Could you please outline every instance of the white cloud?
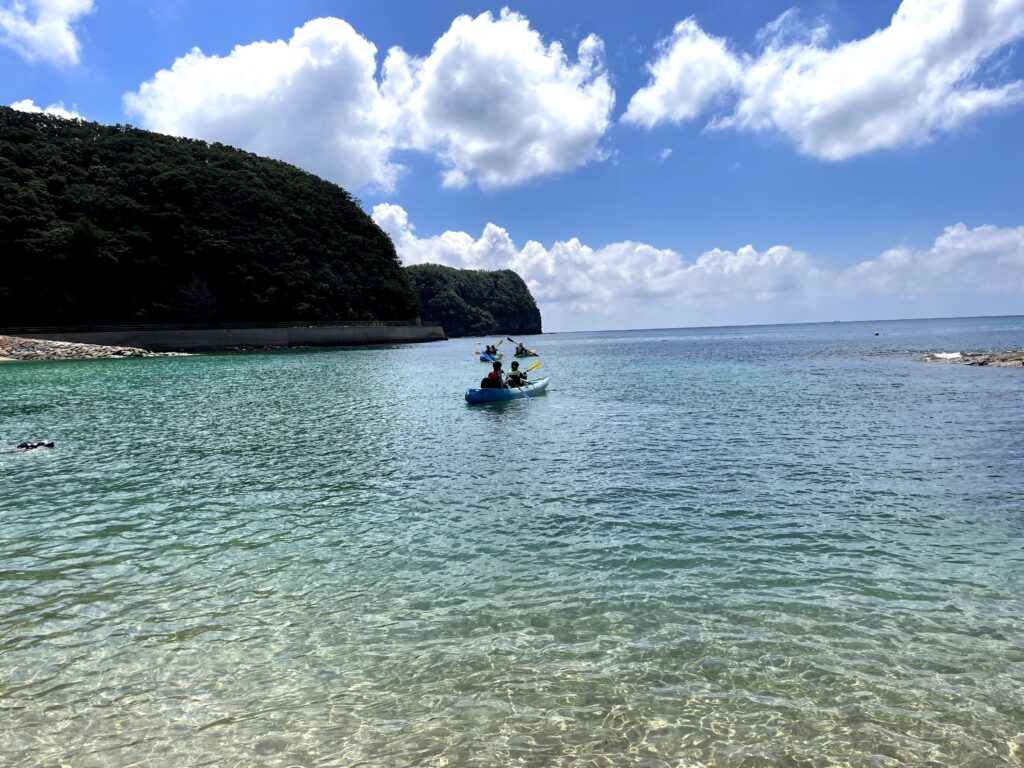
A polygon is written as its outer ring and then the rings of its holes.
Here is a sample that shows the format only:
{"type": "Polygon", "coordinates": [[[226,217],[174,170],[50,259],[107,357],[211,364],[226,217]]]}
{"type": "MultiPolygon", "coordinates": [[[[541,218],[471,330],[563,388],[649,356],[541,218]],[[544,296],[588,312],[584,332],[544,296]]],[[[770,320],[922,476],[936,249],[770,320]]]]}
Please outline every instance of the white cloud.
{"type": "Polygon", "coordinates": [[[497,19],[488,12],[475,17],[458,16],[425,59],[413,58],[400,49],[392,49],[384,65],[385,90],[402,111],[405,130],[403,139],[410,147],[437,151],[448,168],[444,178],[445,185],[459,187],[475,181],[485,187],[511,186],[540,175],[566,171],[601,157],[599,142],[608,127],[615,96],[603,67],[603,42],[592,34],[579,44],[575,63],[569,60],[560,42],[545,43],[523,15],[503,9],[497,19]]]}
{"type": "Polygon", "coordinates": [[[742,69],[740,61],[729,51],[725,40],[707,35],[692,17],[676,24],[671,37],[658,43],[660,54],[648,67],[652,82],[633,95],[623,117],[625,121],[650,128],[662,121],[679,122],[694,119],[716,98],[733,87],[740,76],[742,69]]]}
{"type": "Polygon", "coordinates": [[[650,66],[653,80],[631,99],[626,119],[649,127],[662,122],[679,122],[697,117],[712,99],[729,93],[736,99],[731,113],[713,120],[711,125],[756,131],[775,130],[790,138],[803,153],[827,160],[842,160],[866,152],[922,143],[941,131],[955,130],[983,114],[1024,102],[1024,80],[986,84],[984,66],[997,52],[1024,36],[1024,0],[904,0],[888,25],[868,37],[826,48],[827,27],[804,27],[790,10],[758,34],[765,48],[756,55],[731,55],[723,42],[709,37],[691,20],[680,23],[692,25],[665,42],[658,58],[650,66]],[[723,73],[737,71],[731,82],[723,73]]]}
{"type": "MultiPolygon", "coordinates": [[[[383,203],[373,208],[373,219],[390,235],[404,264],[432,262],[462,268],[487,269],[510,268],[522,276],[538,301],[548,328],[558,330],[831,319],[844,313],[855,318],[871,311],[898,317],[944,304],[949,296],[1003,296],[1019,302],[1024,293],[1024,227],[1014,229],[983,226],[970,230],[962,223],[948,228],[927,251],[898,248],[840,272],[789,246],[777,245],[761,251],[748,244],[735,250],[712,249],[691,260],[672,250],[630,241],[593,248],[574,238],[547,247],[532,240],[519,249],[505,229],[489,222],[480,238],[452,230],[433,237],[418,237],[403,207],[383,203]]],[[[989,306],[976,299],[975,313],[989,306]]]]}
{"type": "Polygon", "coordinates": [[[480,238],[476,239],[463,232],[448,231],[440,235],[420,240],[414,233],[415,226],[408,220],[407,212],[400,206],[386,203],[373,206],[372,218],[392,239],[404,264],[437,263],[472,269],[503,269],[516,258],[517,250],[506,230],[493,224],[488,224],[480,238]]]}
{"type": "Polygon", "coordinates": [[[10,104],[10,107],[15,110],[29,113],[44,114],[50,115],[66,119],[81,120],[85,120],[84,116],[73,109],[69,110],[64,106],[63,102],[58,102],[50,105],[45,108],[37,106],[32,99],[24,99],[10,104]]]}
{"type": "Polygon", "coordinates": [[[313,19],[295,30],[291,39],[237,46],[226,56],[206,55],[196,47],[124,98],[127,113],[138,116],[143,126],[164,133],[222,142],[287,161],[351,188],[374,185],[391,190],[400,168],[390,162],[394,116],[375,82],[377,48],[341,19],[313,19]]]}
{"type": "Polygon", "coordinates": [[[915,250],[904,246],[887,250],[876,259],[855,265],[840,275],[838,286],[840,292],[913,298],[921,296],[959,294],[993,295],[1004,294],[1024,294],[1024,228],[998,228],[990,225],[969,229],[961,223],[946,228],[928,250],[915,250]]]}
{"type": "Polygon", "coordinates": [[[514,185],[540,175],[565,171],[602,156],[598,142],[608,127],[614,96],[603,66],[603,45],[594,35],[581,42],[575,63],[570,61],[557,41],[546,45],[525,17],[505,10],[496,18],[489,14],[457,17],[426,58],[417,58],[396,47],[390,51],[377,77],[376,47],[340,18],[315,19],[296,29],[291,39],[239,45],[223,58],[193,49],[124,98],[126,112],[139,118],[142,126],[165,133],[219,141],[285,160],[352,188],[374,185],[391,190],[401,169],[390,157],[396,148],[435,152],[446,167],[444,183],[450,187],[476,183],[487,188],[514,185]]]}
{"type": "Polygon", "coordinates": [[[802,291],[819,280],[822,272],[802,253],[781,245],[761,252],[748,245],[734,252],[713,249],[690,263],[674,251],[629,241],[593,248],[574,238],[546,247],[532,240],[519,250],[506,230],[489,222],[480,238],[452,230],[434,237],[418,238],[402,207],[384,203],[373,208],[373,219],[390,235],[404,264],[438,263],[461,268],[487,269],[510,268],[522,276],[539,302],[548,328],[620,327],[700,321],[711,313],[722,317],[751,302],[763,305],[780,300],[803,299],[802,291]]]}
{"type": "Polygon", "coordinates": [[[81,44],[73,27],[78,18],[93,10],[93,0],[0,0],[0,43],[16,51],[28,61],[44,61],[61,66],[74,65],[79,62],[81,44]]]}

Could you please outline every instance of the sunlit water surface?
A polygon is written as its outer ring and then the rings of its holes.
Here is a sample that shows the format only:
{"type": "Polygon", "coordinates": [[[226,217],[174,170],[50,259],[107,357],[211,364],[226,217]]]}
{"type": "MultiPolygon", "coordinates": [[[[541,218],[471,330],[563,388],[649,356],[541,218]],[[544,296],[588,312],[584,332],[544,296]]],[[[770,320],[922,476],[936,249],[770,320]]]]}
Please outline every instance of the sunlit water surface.
{"type": "Polygon", "coordinates": [[[10,364],[0,367],[0,447],[43,437],[57,440],[56,450],[0,456],[0,766],[502,766],[1021,765],[1024,758],[1024,372],[920,362],[923,352],[1024,346],[1024,318],[551,335],[531,338],[552,381],[547,395],[496,407],[465,405],[461,392],[484,373],[469,340],[394,348],[282,351],[107,362],[10,364]]]}

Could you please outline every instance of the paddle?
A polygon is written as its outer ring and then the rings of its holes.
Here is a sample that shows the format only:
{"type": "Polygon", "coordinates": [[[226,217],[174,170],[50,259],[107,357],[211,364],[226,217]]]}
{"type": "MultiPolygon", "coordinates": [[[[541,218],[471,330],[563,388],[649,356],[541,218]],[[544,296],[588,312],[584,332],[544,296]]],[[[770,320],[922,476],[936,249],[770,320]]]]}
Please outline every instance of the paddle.
{"type": "MultiPolygon", "coordinates": [[[[500,339],[496,345],[494,345],[495,349],[501,345],[503,343],[504,339],[500,339]]],[[[474,354],[481,354],[486,355],[489,353],[485,352],[481,353],[478,351],[474,351],[474,354]]],[[[480,342],[476,342],[476,345],[479,346],[480,342]]]]}
{"type": "MultiPolygon", "coordinates": [[[[516,387],[520,392],[524,399],[528,401],[532,400],[526,392],[523,386],[525,385],[520,385],[516,387]]],[[[525,371],[528,373],[538,368],[542,365],[542,361],[538,361],[525,371]]],[[[527,384],[528,387],[528,381],[527,384]]]]}
{"type": "Polygon", "coordinates": [[[525,374],[533,371],[542,366],[542,361],[538,361],[525,370],[525,374]]]}
{"type": "MultiPolygon", "coordinates": [[[[519,390],[524,399],[531,400],[531,399],[521,385],[514,387],[519,390]]],[[[542,361],[538,361],[527,369],[527,373],[536,369],[542,365],[542,361]]],[[[487,353],[482,351],[481,356],[484,357],[488,362],[492,363],[496,361],[487,353]]],[[[508,378],[506,374],[506,382],[508,378]]]]}
{"type": "MultiPolygon", "coordinates": [[[[510,337],[506,337],[509,341],[513,343],[521,346],[521,343],[515,340],[510,337]]],[[[527,351],[535,356],[537,353],[535,349],[529,349],[527,351]]],[[[526,349],[525,346],[522,348],[526,349]]]]}
{"type": "MultiPolygon", "coordinates": [[[[480,354],[489,362],[493,363],[495,361],[486,351],[480,354]]],[[[530,399],[526,393],[522,391],[521,387],[517,387],[520,389],[522,396],[528,400],[530,399]]],[[[506,382],[508,377],[506,376],[506,382]]]]}

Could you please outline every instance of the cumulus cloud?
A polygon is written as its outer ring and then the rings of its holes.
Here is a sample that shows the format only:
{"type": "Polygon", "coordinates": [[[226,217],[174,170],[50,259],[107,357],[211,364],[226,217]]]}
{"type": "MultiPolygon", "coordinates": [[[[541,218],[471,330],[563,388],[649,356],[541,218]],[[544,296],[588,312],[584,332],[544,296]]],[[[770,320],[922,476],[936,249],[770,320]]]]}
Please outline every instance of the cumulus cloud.
{"type": "Polygon", "coordinates": [[[391,190],[402,168],[390,158],[395,150],[418,150],[435,153],[445,166],[444,184],[456,187],[474,183],[487,187],[515,185],[534,177],[569,170],[603,155],[598,144],[609,124],[614,95],[603,66],[603,45],[594,35],[584,39],[572,61],[557,41],[546,44],[524,16],[505,10],[496,18],[489,13],[457,17],[424,59],[397,48],[390,50],[378,74],[376,46],[336,17],[312,20],[296,30],[290,39],[236,46],[227,56],[208,55],[195,48],[124,97],[125,109],[146,127],[165,133],[219,141],[288,161],[352,188],[374,185],[391,190]]]}
{"type": "Polygon", "coordinates": [[[790,138],[803,153],[827,160],[843,160],[865,152],[922,143],[939,132],[955,130],[984,114],[1024,102],[1024,80],[989,84],[985,66],[997,52],[1024,36],[1024,0],[904,0],[888,26],[864,38],[826,48],[827,26],[804,26],[794,11],[788,11],[758,33],[763,49],[754,55],[730,53],[724,42],[707,36],[692,19],[681,23],[650,66],[651,82],[632,97],[625,119],[649,127],[664,122],[680,122],[698,117],[714,98],[733,97],[731,112],[714,119],[711,126],[756,131],[774,130],[790,138]]]}
{"type": "Polygon", "coordinates": [[[390,160],[394,115],[375,82],[377,48],[341,19],[321,17],[298,27],[288,41],[259,42],[237,46],[226,56],[207,55],[197,48],[176,60],[170,69],[162,70],[124,99],[127,112],[139,117],[143,126],[164,133],[218,141],[289,162],[350,187],[374,185],[391,190],[399,170],[390,160]]]}
{"type": "Polygon", "coordinates": [[[734,250],[712,249],[691,260],[676,252],[629,240],[594,248],[574,238],[547,246],[532,240],[519,249],[506,229],[489,222],[480,237],[453,231],[419,238],[403,207],[383,203],[373,208],[373,219],[390,235],[404,263],[440,263],[460,268],[487,269],[510,268],[524,278],[541,307],[547,327],[564,330],[594,327],[612,328],[748,322],[775,322],[818,319],[868,301],[886,300],[890,303],[872,305],[894,316],[906,316],[907,301],[927,297],[940,302],[952,294],[1024,296],[1024,227],[1014,229],[985,226],[969,229],[963,223],[947,228],[928,250],[898,248],[839,272],[786,244],[759,250],[749,244],[734,250]]]}
{"type": "Polygon", "coordinates": [[[76,65],[79,61],[81,45],[73,26],[79,18],[93,10],[93,0],[0,0],[0,43],[16,51],[28,61],[44,61],[60,66],[76,65]]]}
{"type": "Polygon", "coordinates": [[[464,232],[449,231],[433,237],[417,237],[404,209],[394,204],[375,205],[372,218],[390,235],[404,263],[438,263],[461,268],[486,269],[510,268],[522,276],[541,306],[548,327],[561,329],[697,322],[710,316],[727,317],[729,311],[751,303],[766,305],[774,301],[804,300],[803,291],[817,283],[823,274],[804,253],[779,245],[762,252],[748,245],[735,251],[715,249],[690,262],[674,251],[632,241],[613,243],[596,249],[574,238],[547,247],[533,240],[518,249],[506,229],[489,222],[478,239],[464,232]]]}
{"type": "Polygon", "coordinates": [[[29,113],[44,114],[55,116],[65,119],[84,120],[84,116],[74,110],[65,108],[63,102],[58,102],[50,105],[45,108],[37,106],[32,99],[24,99],[10,104],[10,107],[15,110],[29,113]]]}
{"type": "Polygon", "coordinates": [[[457,17],[426,58],[413,58],[399,48],[391,50],[384,65],[386,94],[402,109],[405,133],[403,139],[410,147],[437,151],[448,168],[443,178],[446,186],[460,187],[475,181],[486,188],[514,185],[533,177],[569,170],[601,156],[599,142],[609,125],[615,95],[605,72],[603,42],[592,34],[580,43],[573,62],[558,41],[547,44],[522,15],[503,9],[497,19],[490,14],[457,17]]]}
{"type": "Polygon", "coordinates": [[[1024,227],[1002,228],[988,225],[970,229],[960,223],[946,228],[929,249],[917,250],[903,246],[887,250],[876,259],[857,264],[840,275],[838,285],[840,292],[884,296],[901,296],[911,298],[930,295],[969,294],[983,295],[1024,294],[1024,227]]]}
{"type": "Polygon", "coordinates": [[[713,100],[734,86],[743,71],[740,60],[730,52],[724,39],[711,37],[701,29],[693,17],[677,23],[671,37],[658,43],[660,54],[648,67],[651,77],[650,83],[632,96],[623,118],[627,122],[642,125],[649,128],[663,121],[680,122],[693,119],[701,114],[713,100]]]}

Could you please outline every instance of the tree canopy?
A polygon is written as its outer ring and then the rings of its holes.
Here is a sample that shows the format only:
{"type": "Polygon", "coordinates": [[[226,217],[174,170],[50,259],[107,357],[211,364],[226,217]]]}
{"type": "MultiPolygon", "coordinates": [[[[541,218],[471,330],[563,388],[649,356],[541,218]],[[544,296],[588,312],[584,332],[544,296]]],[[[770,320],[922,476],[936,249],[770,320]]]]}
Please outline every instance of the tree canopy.
{"type": "Polygon", "coordinates": [[[125,126],[108,126],[0,108],[0,325],[50,325],[169,322],[412,319],[420,312],[416,295],[391,242],[344,189],[287,164],[221,145],[151,133],[125,126]]]}
{"type": "Polygon", "coordinates": [[[518,274],[510,270],[487,271],[473,270],[461,270],[435,264],[421,264],[405,268],[417,289],[422,309],[423,320],[440,323],[449,337],[485,335],[497,333],[516,334],[535,334],[542,332],[541,315],[529,288],[518,274]]]}

